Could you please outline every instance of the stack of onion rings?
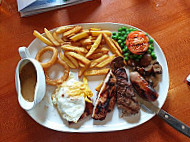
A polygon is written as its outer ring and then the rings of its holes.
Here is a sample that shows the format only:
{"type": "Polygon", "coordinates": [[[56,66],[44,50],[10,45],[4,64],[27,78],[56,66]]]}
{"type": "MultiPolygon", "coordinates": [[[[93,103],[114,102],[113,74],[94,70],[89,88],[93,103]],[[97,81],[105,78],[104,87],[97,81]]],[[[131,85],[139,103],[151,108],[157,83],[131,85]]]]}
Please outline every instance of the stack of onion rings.
{"type": "Polygon", "coordinates": [[[69,76],[69,72],[70,70],[68,65],[62,60],[58,58],[58,50],[55,48],[50,46],[46,46],[48,47],[43,48],[38,52],[36,56],[36,60],[38,60],[43,68],[44,68],[45,75],[46,79],[46,83],[50,85],[54,85],[55,86],[60,84],[67,80],[67,79],[69,76]],[[53,64],[57,63],[58,63],[64,67],[64,73],[62,77],[58,79],[54,80],[51,79],[47,74],[47,69],[53,65],[53,64]],[[45,63],[41,63],[40,60],[41,56],[47,51],[51,51],[53,52],[53,56],[52,57],[49,61],[45,63]]]}

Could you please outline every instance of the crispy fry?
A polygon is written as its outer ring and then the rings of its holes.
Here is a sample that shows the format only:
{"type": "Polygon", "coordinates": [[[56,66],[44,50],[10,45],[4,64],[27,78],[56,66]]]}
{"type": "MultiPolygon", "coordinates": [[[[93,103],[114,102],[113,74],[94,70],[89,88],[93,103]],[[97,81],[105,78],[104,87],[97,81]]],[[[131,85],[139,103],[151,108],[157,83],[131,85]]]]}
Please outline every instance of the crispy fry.
{"type": "Polygon", "coordinates": [[[102,39],[101,44],[102,45],[104,45],[106,43],[104,39],[102,39]]]}
{"type": "Polygon", "coordinates": [[[53,43],[49,40],[40,34],[38,31],[34,30],[33,35],[47,45],[52,46],[53,46],[53,43]]]}
{"type": "Polygon", "coordinates": [[[105,34],[108,36],[111,36],[112,32],[111,34],[111,31],[105,30],[101,30],[103,31],[90,31],[91,35],[94,36],[99,36],[99,35],[104,33],[105,34]]]}
{"type": "Polygon", "coordinates": [[[90,64],[91,61],[86,58],[83,56],[74,52],[67,52],[66,55],[69,55],[77,59],[86,65],[90,64]]]}
{"type": "Polygon", "coordinates": [[[83,81],[84,85],[88,86],[88,81],[86,77],[83,77],[83,81]]]}
{"type": "Polygon", "coordinates": [[[82,32],[88,32],[89,34],[89,29],[83,29],[82,32]]]}
{"type": "Polygon", "coordinates": [[[118,41],[117,43],[113,38],[112,40],[113,42],[121,54],[122,54],[122,50],[119,44],[118,45],[118,41]]]}
{"type": "Polygon", "coordinates": [[[109,57],[100,63],[95,66],[95,67],[100,68],[101,68],[109,64],[115,57],[115,55],[113,55],[109,57]]]}
{"type": "Polygon", "coordinates": [[[103,32],[103,36],[106,42],[106,43],[109,47],[112,52],[113,53],[119,56],[123,56],[122,55],[118,50],[117,48],[112,41],[110,37],[109,37],[105,34],[103,32]]]}
{"type": "Polygon", "coordinates": [[[73,42],[69,43],[73,46],[76,46],[81,47],[83,45],[79,42],[73,42]]]}
{"type": "Polygon", "coordinates": [[[100,34],[97,38],[96,40],[89,51],[86,56],[87,58],[91,55],[93,54],[93,53],[98,47],[100,43],[102,38],[102,34],[100,34]]]}
{"type": "Polygon", "coordinates": [[[72,51],[84,53],[85,53],[89,52],[84,48],[82,47],[78,47],[69,45],[64,45],[60,47],[64,50],[71,51],[72,51]]]}
{"type": "Polygon", "coordinates": [[[50,31],[49,31],[45,28],[44,27],[44,31],[49,40],[56,46],[60,46],[60,43],[57,42],[52,35],[50,31]]]}
{"type": "Polygon", "coordinates": [[[90,50],[92,45],[87,45],[86,48],[88,50],[90,50]]]}
{"type": "Polygon", "coordinates": [[[53,32],[53,36],[55,40],[56,40],[60,43],[64,43],[64,41],[55,33],[57,32],[53,32]]]}
{"type": "Polygon", "coordinates": [[[103,84],[103,81],[94,89],[99,92],[100,91],[103,84]]]}
{"type": "Polygon", "coordinates": [[[92,97],[93,95],[93,94],[88,85],[88,81],[86,77],[84,75],[83,80],[83,82],[85,86],[86,90],[87,93],[86,93],[88,97],[92,97]]]}
{"type": "Polygon", "coordinates": [[[108,54],[109,51],[110,50],[105,47],[100,48],[102,49],[97,48],[99,49],[96,49],[94,53],[99,53],[108,54]]]}
{"type": "Polygon", "coordinates": [[[63,34],[64,37],[68,37],[70,35],[78,33],[82,28],[81,26],[75,26],[74,28],[68,31],[63,34]]]}
{"type": "MultiPolygon", "coordinates": [[[[75,33],[71,33],[70,35],[66,36],[66,38],[69,38],[75,35],[75,33]]],[[[64,34],[63,35],[64,37],[64,34]]]]}
{"type": "Polygon", "coordinates": [[[62,26],[56,29],[58,30],[54,31],[58,34],[60,34],[69,30],[73,29],[75,27],[67,26],[62,26]]]}
{"type": "Polygon", "coordinates": [[[86,39],[84,39],[80,40],[80,43],[84,46],[88,45],[92,45],[92,40],[88,38],[86,39]]]}
{"type": "Polygon", "coordinates": [[[79,33],[71,37],[70,39],[75,42],[78,40],[79,40],[88,36],[88,32],[84,31],[84,32],[79,33]]]}
{"type": "Polygon", "coordinates": [[[83,68],[86,66],[81,62],[79,60],[79,65],[82,69],[83,68]]]}
{"type": "Polygon", "coordinates": [[[85,57],[85,53],[79,52],[77,53],[85,57]]]}
{"type": "Polygon", "coordinates": [[[87,58],[89,59],[93,59],[91,60],[96,59],[104,55],[103,53],[96,53],[92,54],[92,55],[87,58]]]}
{"type": "Polygon", "coordinates": [[[64,60],[70,68],[75,69],[76,68],[74,64],[61,52],[60,51],[59,56],[61,59],[62,60],[64,60]]]}
{"type": "Polygon", "coordinates": [[[100,31],[102,29],[98,28],[90,28],[91,31],[100,31]]]}
{"type": "Polygon", "coordinates": [[[81,78],[81,77],[85,71],[86,71],[90,64],[86,65],[83,69],[82,67],[78,73],[78,77],[81,78]]]}
{"type": "Polygon", "coordinates": [[[92,61],[90,67],[91,68],[95,67],[95,66],[103,61],[109,57],[108,55],[104,55],[99,58],[92,61]]]}
{"type": "Polygon", "coordinates": [[[97,38],[97,36],[89,36],[89,39],[94,40],[98,39],[97,38]]]}
{"type": "Polygon", "coordinates": [[[67,54],[69,52],[65,52],[65,56],[68,58],[69,58],[70,61],[74,64],[76,68],[79,68],[79,65],[77,60],[71,56],[67,54]]]}
{"type": "Polygon", "coordinates": [[[91,76],[100,75],[104,75],[108,73],[110,69],[108,68],[104,68],[106,69],[93,70],[89,70],[84,72],[84,75],[87,76],[91,76]]]}

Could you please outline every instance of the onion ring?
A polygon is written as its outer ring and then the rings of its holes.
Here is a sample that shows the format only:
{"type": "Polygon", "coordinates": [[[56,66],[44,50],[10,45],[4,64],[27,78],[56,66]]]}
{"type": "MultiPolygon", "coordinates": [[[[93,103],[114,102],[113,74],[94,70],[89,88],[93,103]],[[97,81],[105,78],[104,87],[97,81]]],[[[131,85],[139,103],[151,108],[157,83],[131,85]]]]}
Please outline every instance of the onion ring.
{"type": "Polygon", "coordinates": [[[63,66],[65,70],[64,69],[64,73],[62,77],[58,79],[54,80],[51,79],[48,75],[46,71],[45,72],[46,82],[48,85],[52,85],[55,86],[61,84],[65,81],[66,81],[69,76],[69,70],[70,72],[69,67],[66,63],[66,62],[60,59],[58,59],[57,62],[58,63],[63,66]]]}
{"type": "Polygon", "coordinates": [[[38,60],[43,68],[48,68],[54,64],[56,62],[58,54],[58,50],[56,48],[49,46],[46,47],[41,49],[37,54],[35,58],[37,60],[38,60]],[[52,51],[53,52],[53,56],[52,57],[48,62],[44,63],[40,62],[40,59],[42,55],[43,54],[47,51],[52,51]]]}

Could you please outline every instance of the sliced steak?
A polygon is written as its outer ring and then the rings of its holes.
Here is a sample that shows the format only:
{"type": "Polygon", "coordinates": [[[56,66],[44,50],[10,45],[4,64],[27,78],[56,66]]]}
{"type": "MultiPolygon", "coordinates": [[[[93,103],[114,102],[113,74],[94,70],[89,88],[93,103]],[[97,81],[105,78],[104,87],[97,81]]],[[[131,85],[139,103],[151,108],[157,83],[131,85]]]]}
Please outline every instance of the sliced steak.
{"type": "Polygon", "coordinates": [[[116,81],[115,77],[112,72],[111,69],[110,71],[107,75],[105,79],[101,89],[98,95],[98,97],[95,104],[92,115],[92,118],[96,120],[104,120],[106,117],[107,113],[113,110],[116,100],[116,81]]]}
{"type": "Polygon", "coordinates": [[[138,113],[140,109],[140,106],[138,102],[132,86],[131,83],[128,82],[128,77],[126,71],[124,67],[124,61],[122,57],[117,57],[112,61],[111,65],[112,71],[113,69],[113,73],[115,76],[117,81],[116,82],[116,88],[117,100],[117,104],[118,108],[122,110],[123,116],[129,116],[138,113]]]}
{"type": "Polygon", "coordinates": [[[128,116],[133,115],[139,112],[140,108],[140,106],[138,102],[133,89],[131,83],[128,82],[128,79],[127,74],[124,68],[122,67],[114,71],[114,75],[116,76],[117,84],[116,82],[117,99],[117,105],[119,109],[121,109],[124,116],[128,116]]]}

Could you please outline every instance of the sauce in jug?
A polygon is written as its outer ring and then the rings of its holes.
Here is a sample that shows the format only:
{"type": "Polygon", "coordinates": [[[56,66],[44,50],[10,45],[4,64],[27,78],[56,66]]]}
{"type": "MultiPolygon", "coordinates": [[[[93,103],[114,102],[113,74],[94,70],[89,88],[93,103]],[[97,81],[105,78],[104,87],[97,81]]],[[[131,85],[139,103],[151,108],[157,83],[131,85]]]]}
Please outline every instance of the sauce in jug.
{"type": "Polygon", "coordinates": [[[37,79],[37,75],[34,65],[30,62],[28,63],[22,67],[22,68],[19,74],[20,78],[21,86],[21,92],[23,97],[26,101],[33,102],[34,100],[35,88],[37,79]]]}

